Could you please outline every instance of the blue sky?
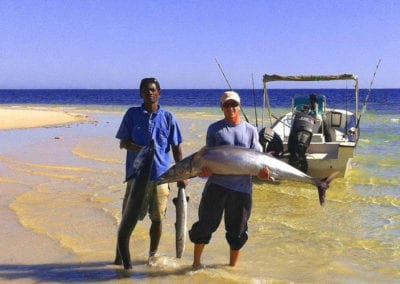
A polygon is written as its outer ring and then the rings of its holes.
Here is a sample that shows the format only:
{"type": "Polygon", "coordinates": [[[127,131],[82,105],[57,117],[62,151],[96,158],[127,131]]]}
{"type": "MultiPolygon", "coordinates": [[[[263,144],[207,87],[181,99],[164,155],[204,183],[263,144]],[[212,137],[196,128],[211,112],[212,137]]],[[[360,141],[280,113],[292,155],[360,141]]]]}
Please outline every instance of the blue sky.
{"type": "MultiPolygon", "coordinates": [[[[352,0],[308,0],[220,1],[216,0],[182,1],[163,0],[155,1],[100,1],[92,0],[70,1],[66,0],[38,1],[0,0],[0,89],[11,88],[137,88],[141,77],[153,76],[158,77],[163,88],[228,88],[215,60],[218,60],[233,88],[252,88],[252,74],[256,88],[262,88],[262,74],[320,74],[353,73],[359,75],[360,87],[368,88],[379,59],[383,59],[372,87],[379,88],[400,88],[400,1],[352,0]]],[[[296,87],[295,83],[275,83],[270,87],[296,87]]],[[[332,83],[326,87],[346,87],[342,81],[338,86],[332,83]]]]}

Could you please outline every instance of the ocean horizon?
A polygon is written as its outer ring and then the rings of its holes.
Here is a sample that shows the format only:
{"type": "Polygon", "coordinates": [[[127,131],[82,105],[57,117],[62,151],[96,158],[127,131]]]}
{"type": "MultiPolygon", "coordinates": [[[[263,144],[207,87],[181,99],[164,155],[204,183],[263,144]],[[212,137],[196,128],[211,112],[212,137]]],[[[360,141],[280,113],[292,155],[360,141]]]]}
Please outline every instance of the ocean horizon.
{"type": "MultiPolygon", "coordinates": [[[[0,89],[0,104],[48,104],[71,105],[137,105],[142,103],[138,89],[0,89]]],[[[268,93],[271,107],[284,108],[290,108],[292,97],[296,95],[308,95],[312,93],[321,94],[326,96],[328,107],[335,107],[344,108],[347,102],[349,110],[353,108],[354,102],[354,90],[349,88],[347,89],[310,89],[268,89],[268,93]]],[[[213,107],[218,106],[220,96],[225,89],[163,89],[160,104],[163,106],[180,106],[213,107]]],[[[368,110],[375,112],[392,112],[397,113],[400,102],[400,89],[395,88],[391,89],[359,89],[359,107],[361,108],[369,92],[368,105],[368,110]]],[[[263,104],[263,89],[235,89],[241,95],[243,108],[254,108],[255,104],[259,109],[263,104]]]]}

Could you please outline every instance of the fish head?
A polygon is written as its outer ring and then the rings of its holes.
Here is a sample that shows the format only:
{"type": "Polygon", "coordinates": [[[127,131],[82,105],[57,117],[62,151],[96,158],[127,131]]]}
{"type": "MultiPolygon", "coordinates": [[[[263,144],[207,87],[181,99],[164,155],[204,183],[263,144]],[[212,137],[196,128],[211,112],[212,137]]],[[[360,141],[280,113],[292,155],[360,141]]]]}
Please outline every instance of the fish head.
{"type": "Polygon", "coordinates": [[[141,149],[136,156],[133,162],[133,167],[132,171],[133,171],[132,175],[127,178],[127,180],[129,180],[138,176],[139,176],[142,171],[146,171],[150,172],[153,164],[155,151],[154,147],[154,143],[152,142],[151,144],[143,147],[141,149]]]}
{"type": "Polygon", "coordinates": [[[153,160],[154,155],[155,151],[154,147],[154,143],[153,140],[151,144],[150,142],[150,145],[142,147],[138,154],[137,154],[133,163],[133,171],[135,172],[140,168],[142,167],[142,164],[151,160],[153,160]]]}
{"type": "Polygon", "coordinates": [[[200,171],[200,168],[195,166],[196,154],[198,153],[195,153],[191,155],[178,162],[161,175],[158,180],[159,184],[175,182],[181,180],[189,179],[198,175],[200,171]]]}

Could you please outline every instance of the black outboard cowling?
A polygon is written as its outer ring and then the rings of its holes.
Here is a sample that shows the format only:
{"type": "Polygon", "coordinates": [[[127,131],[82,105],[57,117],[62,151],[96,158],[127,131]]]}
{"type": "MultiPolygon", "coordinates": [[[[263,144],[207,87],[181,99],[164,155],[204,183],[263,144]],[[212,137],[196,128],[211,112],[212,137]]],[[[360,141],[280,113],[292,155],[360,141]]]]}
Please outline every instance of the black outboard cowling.
{"type": "Polygon", "coordinates": [[[310,144],[312,137],[312,133],[314,122],[314,118],[306,113],[300,112],[296,112],[293,119],[293,122],[289,137],[288,144],[288,150],[290,154],[289,160],[289,164],[298,169],[306,173],[308,169],[308,164],[306,158],[306,152],[310,144]]]}
{"type": "Polygon", "coordinates": [[[259,141],[263,149],[263,152],[270,153],[275,157],[279,157],[282,153],[284,148],[283,149],[283,144],[282,140],[278,134],[274,132],[271,128],[268,127],[262,128],[259,133],[259,141]]]}

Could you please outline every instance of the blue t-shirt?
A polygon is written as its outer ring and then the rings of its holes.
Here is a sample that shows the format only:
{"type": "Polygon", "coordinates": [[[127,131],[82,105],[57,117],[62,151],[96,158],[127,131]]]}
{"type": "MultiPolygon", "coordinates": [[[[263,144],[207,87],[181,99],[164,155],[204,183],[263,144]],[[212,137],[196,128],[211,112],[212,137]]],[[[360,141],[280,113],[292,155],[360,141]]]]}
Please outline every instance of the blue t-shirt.
{"type": "MultiPolygon", "coordinates": [[[[155,154],[151,176],[151,180],[157,180],[159,176],[165,172],[170,167],[171,160],[170,153],[171,149],[171,145],[177,146],[183,142],[183,141],[180,129],[175,117],[172,113],[159,107],[159,109],[153,113],[146,112],[143,105],[139,107],[132,107],[128,109],[124,116],[116,136],[119,140],[129,140],[140,146],[148,146],[153,139],[155,146],[155,154]]],[[[133,151],[127,151],[126,160],[126,181],[133,175],[133,162],[136,157],[137,153],[133,151]]]]}
{"type": "MultiPolygon", "coordinates": [[[[231,145],[254,149],[258,151],[262,151],[262,147],[259,143],[259,137],[257,129],[252,125],[243,120],[240,124],[235,125],[228,123],[224,118],[210,125],[207,131],[206,145],[210,147],[224,145],[231,145]]],[[[252,193],[252,177],[248,175],[223,175],[213,174],[208,179],[207,183],[214,183],[229,189],[250,194],[252,193]]]]}

